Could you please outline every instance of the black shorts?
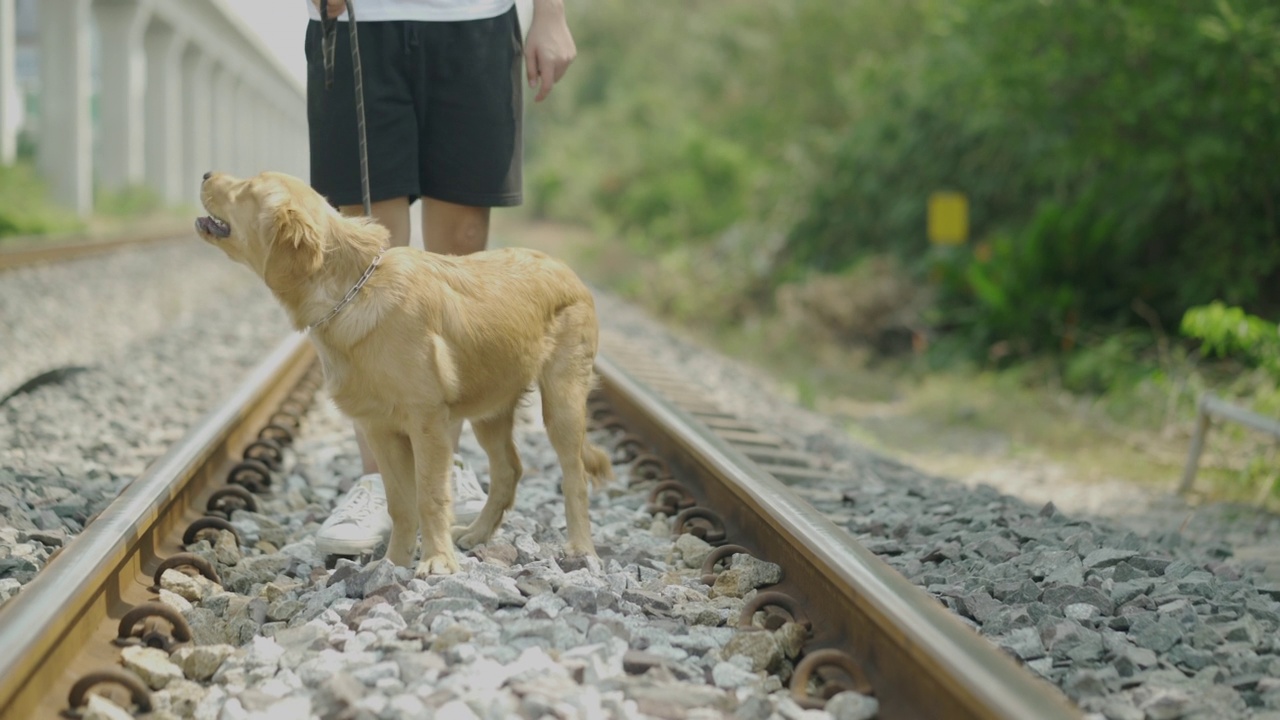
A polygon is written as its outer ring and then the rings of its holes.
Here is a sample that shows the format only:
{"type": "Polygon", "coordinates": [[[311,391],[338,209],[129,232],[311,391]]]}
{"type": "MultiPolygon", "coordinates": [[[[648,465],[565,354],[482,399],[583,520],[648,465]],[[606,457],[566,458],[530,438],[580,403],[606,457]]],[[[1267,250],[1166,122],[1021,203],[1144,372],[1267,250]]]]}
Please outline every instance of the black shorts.
{"type": "MultiPolygon", "coordinates": [[[[411,201],[423,196],[464,205],[488,207],[519,205],[522,199],[522,38],[515,7],[495,18],[453,22],[384,21],[358,22],[372,202],[407,196],[411,201]]],[[[333,86],[325,88],[321,23],[312,20],[305,36],[311,185],[335,205],[358,205],[362,203],[359,151],[349,30],[345,22],[338,24],[333,86]]]]}

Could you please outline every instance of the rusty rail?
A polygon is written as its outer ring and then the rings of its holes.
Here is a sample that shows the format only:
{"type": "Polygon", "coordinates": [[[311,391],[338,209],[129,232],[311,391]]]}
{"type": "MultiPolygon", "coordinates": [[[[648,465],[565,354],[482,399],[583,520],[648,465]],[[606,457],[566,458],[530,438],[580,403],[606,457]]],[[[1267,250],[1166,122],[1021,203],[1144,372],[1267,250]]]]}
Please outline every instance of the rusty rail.
{"type": "MultiPolygon", "coordinates": [[[[962,623],[936,601],[859,544],[722,437],[718,436],[701,418],[726,425],[724,414],[682,396],[683,409],[639,380],[609,356],[597,359],[603,397],[630,429],[657,449],[687,490],[677,492],[683,497],[676,525],[693,521],[699,509],[717,516],[722,528],[699,528],[697,534],[746,547],[752,554],[784,567],[784,581],[770,589],[788,595],[814,619],[804,657],[824,662],[829,651],[851,659],[879,698],[881,720],[928,718],[1000,718],[1009,720],[1075,718],[1081,715],[1055,687],[1036,677],[962,623]]],[[[655,497],[675,490],[669,485],[655,489],[655,497]]]]}
{"type": "Polygon", "coordinates": [[[0,613],[0,718],[51,718],[67,706],[68,695],[86,692],[85,681],[120,674],[115,662],[118,649],[112,643],[129,613],[150,599],[153,574],[166,557],[180,554],[183,526],[201,517],[200,502],[213,493],[227,467],[236,464],[238,449],[253,442],[259,427],[269,422],[284,398],[314,363],[314,351],[303,335],[292,335],[275,348],[220,408],[210,413],[177,444],[155,462],[73,540],[0,613]]]}
{"type": "Polygon", "coordinates": [[[35,239],[11,240],[0,246],[0,272],[30,265],[60,262],[127,249],[131,247],[170,240],[187,239],[191,236],[189,229],[184,231],[184,226],[175,222],[161,227],[121,233],[98,238],[83,236],[72,236],[64,238],[39,240],[35,239]]]}

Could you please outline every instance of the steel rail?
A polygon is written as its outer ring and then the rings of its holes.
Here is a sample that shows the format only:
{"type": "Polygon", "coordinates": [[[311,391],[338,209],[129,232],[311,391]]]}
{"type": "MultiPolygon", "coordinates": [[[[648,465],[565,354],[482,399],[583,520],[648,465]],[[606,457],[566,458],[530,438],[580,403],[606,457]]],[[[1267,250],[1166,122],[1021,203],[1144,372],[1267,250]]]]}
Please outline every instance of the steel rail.
{"type": "Polygon", "coordinates": [[[7,242],[0,246],[0,272],[33,265],[62,262],[89,256],[111,253],[137,246],[171,240],[190,239],[190,230],[174,222],[163,227],[139,232],[130,232],[98,238],[90,238],[83,236],[72,236],[67,238],[38,240],[34,239],[7,242]]]}
{"type": "Polygon", "coordinates": [[[200,516],[197,503],[213,491],[225,468],[235,462],[237,449],[253,439],[256,426],[262,424],[314,362],[314,350],[303,335],[291,335],[277,346],[246,378],[221,406],[210,413],[130,485],[49,563],[0,613],[0,718],[53,717],[66,706],[67,695],[82,669],[112,667],[119,650],[110,644],[114,627],[131,606],[149,599],[150,574],[165,556],[180,552],[182,527],[200,516]]]}
{"type": "Polygon", "coordinates": [[[654,447],[699,502],[722,517],[729,540],[784,568],[784,581],[774,588],[794,596],[812,619],[812,638],[808,649],[838,648],[850,654],[862,669],[879,699],[881,720],[933,718],[998,718],[1011,720],[1077,718],[1082,716],[1054,686],[1036,677],[954,617],[946,608],[899,574],[700,421],[631,375],[623,366],[602,354],[596,365],[605,399],[619,418],[654,447]]]}

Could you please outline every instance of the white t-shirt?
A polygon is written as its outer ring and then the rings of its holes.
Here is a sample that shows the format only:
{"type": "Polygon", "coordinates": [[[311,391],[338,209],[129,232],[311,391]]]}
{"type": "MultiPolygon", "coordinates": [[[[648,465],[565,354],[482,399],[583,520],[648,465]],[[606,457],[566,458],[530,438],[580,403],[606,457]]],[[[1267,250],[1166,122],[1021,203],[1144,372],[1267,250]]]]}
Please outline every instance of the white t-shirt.
{"type": "MultiPolygon", "coordinates": [[[[495,17],[506,12],[514,5],[516,0],[354,0],[357,22],[374,21],[457,21],[474,20],[495,17]]],[[[320,20],[320,15],[312,0],[301,0],[306,3],[311,20],[320,20]]],[[[343,13],[338,19],[345,22],[348,18],[347,13],[343,13]]]]}

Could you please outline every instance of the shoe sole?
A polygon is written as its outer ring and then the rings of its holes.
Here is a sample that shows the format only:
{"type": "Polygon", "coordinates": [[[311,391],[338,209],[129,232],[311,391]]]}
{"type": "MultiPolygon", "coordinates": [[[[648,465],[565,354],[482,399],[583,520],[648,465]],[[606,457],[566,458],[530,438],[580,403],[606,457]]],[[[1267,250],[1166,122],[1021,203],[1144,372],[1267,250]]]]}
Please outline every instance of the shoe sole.
{"type": "Polygon", "coordinates": [[[317,538],[316,549],[323,555],[342,555],[355,556],[372,554],[383,541],[381,540],[372,543],[352,541],[321,541],[317,538]]]}
{"type": "MultiPolygon", "coordinates": [[[[389,538],[384,538],[374,541],[353,541],[323,540],[317,537],[315,545],[318,551],[325,555],[347,555],[354,556],[370,554],[374,552],[378,546],[389,538]]],[[[484,500],[455,509],[455,524],[468,524],[473,521],[479,516],[484,505],[484,500]]]]}

